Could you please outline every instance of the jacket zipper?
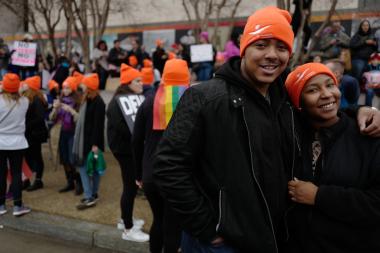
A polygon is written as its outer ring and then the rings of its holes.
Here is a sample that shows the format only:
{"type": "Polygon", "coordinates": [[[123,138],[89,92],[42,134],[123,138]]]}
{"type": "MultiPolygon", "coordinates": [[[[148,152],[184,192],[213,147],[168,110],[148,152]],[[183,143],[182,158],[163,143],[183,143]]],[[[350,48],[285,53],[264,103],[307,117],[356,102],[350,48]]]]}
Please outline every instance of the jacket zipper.
{"type": "MultiPolygon", "coordinates": [[[[298,148],[299,153],[300,152],[300,148],[295,132],[294,113],[292,106],[288,103],[291,112],[292,124],[292,138],[293,148],[292,161],[291,176],[291,180],[295,179],[294,178],[294,168],[296,156],[296,144],[298,148]]],[[[284,217],[284,222],[286,234],[286,241],[288,241],[290,236],[289,231],[287,219],[288,214],[294,207],[294,205],[291,205],[286,211],[284,217]]]]}
{"type": "Polygon", "coordinates": [[[275,234],[274,229],[273,222],[271,216],[269,207],[267,201],[265,197],[262,189],[256,177],[253,167],[253,166],[252,147],[251,142],[250,134],[248,125],[246,119],[245,115],[245,111],[244,106],[242,106],[243,118],[248,135],[249,150],[250,150],[251,169],[255,183],[256,183],[259,189],[264,201],[268,215],[271,227],[272,233],[274,240],[276,252],[278,253],[278,248],[275,234]]]}
{"type": "Polygon", "coordinates": [[[222,189],[220,189],[219,192],[219,215],[218,222],[216,226],[216,232],[219,232],[219,229],[221,224],[222,214],[222,189]]]}

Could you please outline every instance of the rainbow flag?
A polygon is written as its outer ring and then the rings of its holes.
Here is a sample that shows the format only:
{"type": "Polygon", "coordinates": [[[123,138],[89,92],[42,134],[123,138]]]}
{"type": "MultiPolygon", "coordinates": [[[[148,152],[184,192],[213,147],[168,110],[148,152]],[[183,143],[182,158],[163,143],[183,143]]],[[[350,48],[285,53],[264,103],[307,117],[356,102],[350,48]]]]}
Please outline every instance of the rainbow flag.
{"type": "Polygon", "coordinates": [[[158,89],[156,93],[154,101],[153,114],[153,130],[165,130],[180,99],[184,92],[188,87],[188,85],[177,85],[175,86],[161,85],[158,89]]]}

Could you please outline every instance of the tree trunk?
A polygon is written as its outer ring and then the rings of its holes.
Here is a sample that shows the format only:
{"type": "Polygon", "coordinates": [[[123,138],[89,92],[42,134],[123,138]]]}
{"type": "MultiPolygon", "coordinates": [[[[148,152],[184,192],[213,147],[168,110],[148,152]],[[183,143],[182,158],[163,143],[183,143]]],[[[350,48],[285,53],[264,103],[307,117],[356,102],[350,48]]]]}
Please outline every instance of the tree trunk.
{"type": "Polygon", "coordinates": [[[324,29],[330,21],[331,19],[331,17],[335,12],[336,7],[338,0],[332,0],[332,2],[328,15],[325,20],[322,24],[314,34],[311,39],[311,40],[305,59],[307,59],[311,56],[310,55],[317,43],[320,39],[321,34],[324,29]]]}

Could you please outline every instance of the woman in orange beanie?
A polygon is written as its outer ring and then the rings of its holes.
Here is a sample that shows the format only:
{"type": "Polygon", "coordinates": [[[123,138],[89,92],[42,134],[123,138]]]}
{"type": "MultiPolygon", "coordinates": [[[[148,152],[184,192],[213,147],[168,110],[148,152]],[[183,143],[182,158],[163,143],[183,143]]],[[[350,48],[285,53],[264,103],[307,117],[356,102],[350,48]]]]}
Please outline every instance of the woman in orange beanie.
{"type": "Polygon", "coordinates": [[[42,155],[41,144],[47,141],[48,137],[48,131],[45,119],[45,114],[48,108],[48,105],[44,95],[40,90],[41,82],[41,78],[38,76],[34,76],[24,80],[21,84],[21,88],[20,88],[22,95],[28,98],[30,103],[26,117],[26,130],[25,135],[29,143],[29,147],[26,152],[25,157],[28,164],[35,174],[35,180],[31,186],[27,188],[27,191],[34,191],[43,188],[43,184],[42,180],[44,168],[44,163],[42,155]]]}
{"type": "Polygon", "coordinates": [[[19,95],[18,93],[20,82],[18,75],[10,73],[4,75],[2,83],[3,86],[2,93],[0,93],[0,216],[7,213],[6,205],[6,195],[7,181],[8,163],[12,178],[10,192],[12,192],[14,205],[13,210],[13,215],[20,216],[31,211],[31,209],[23,205],[22,198],[22,163],[26,148],[28,148],[28,143],[25,137],[25,118],[29,103],[28,99],[19,95]]]}
{"type": "Polygon", "coordinates": [[[180,244],[181,234],[181,229],[175,213],[169,208],[160,194],[159,190],[153,179],[153,163],[155,150],[180,99],[185,90],[189,87],[190,81],[190,73],[186,61],[179,59],[174,59],[166,61],[163,74],[162,83],[157,92],[147,95],[145,100],[140,107],[137,113],[132,138],[133,150],[135,155],[136,167],[136,181],[139,186],[143,188],[151,208],[153,215],[153,221],[150,230],[150,252],[177,252],[180,244]]]}
{"type": "Polygon", "coordinates": [[[49,117],[54,123],[61,123],[61,130],[59,136],[58,148],[60,157],[60,161],[64,168],[67,181],[67,185],[58,191],[61,193],[67,192],[76,189],[75,194],[78,195],[83,192],[80,177],[73,163],[72,153],[73,139],[74,139],[75,123],[78,117],[78,113],[80,104],[80,97],[76,92],[77,88],[76,79],[75,77],[69,77],[62,83],[62,92],[59,99],[54,100],[53,107],[49,117]]]}
{"type": "Polygon", "coordinates": [[[286,87],[292,102],[301,112],[304,124],[301,139],[302,161],[301,166],[294,171],[294,179],[287,183],[291,200],[295,203],[288,213],[288,218],[291,252],[299,253],[336,252],[376,252],[380,247],[380,243],[377,237],[380,233],[380,175],[379,171],[380,157],[380,140],[366,137],[360,134],[357,123],[342,112],[338,112],[341,96],[335,76],[326,66],[318,63],[310,63],[298,67],[289,75],[286,81],[286,87]],[[346,238],[355,238],[350,241],[346,238]]]}
{"type": "Polygon", "coordinates": [[[83,77],[80,86],[80,88],[84,91],[82,103],[80,107],[78,119],[76,123],[73,145],[74,163],[80,167],[80,175],[84,192],[84,197],[81,202],[76,206],[79,211],[94,206],[99,197],[98,193],[100,182],[100,175],[96,169],[91,177],[87,173],[86,160],[91,151],[96,157],[100,150],[104,152],[104,135],[105,113],[105,104],[98,91],[99,85],[99,79],[98,74],[94,73],[83,77]]]}
{"type": "Polygon", "coordinates": [[[107,113],[107,138],[109,145],[111,151],[118,162],[121,170],[123,187],[122,195],[120,200],[121,214],[121,219],[118,224],[118,228],[123,230],[122,239],[140,242],[145,242],[149,240],[149,236],[141,231],[141,228],[144,222],[139,219],[137,220],[133,219],[133,212],[134,202],[137,191],[137,187],[135,183],[135,166],[133,153],[131,147],[131,133],[118,102],[119,97],[125,95],[137,95],[142,94],[143,91],[141,79],[141,73],[137,70],[125,64],[122,64],[121,69],[120,84],[108,106],[107,113]]]}

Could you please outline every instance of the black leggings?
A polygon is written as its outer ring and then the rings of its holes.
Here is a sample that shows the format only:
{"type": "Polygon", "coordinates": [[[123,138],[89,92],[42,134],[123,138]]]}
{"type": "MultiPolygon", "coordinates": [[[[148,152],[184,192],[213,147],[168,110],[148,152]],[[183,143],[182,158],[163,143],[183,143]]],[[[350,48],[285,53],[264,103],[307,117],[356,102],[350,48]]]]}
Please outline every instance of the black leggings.
{"type": "Polygon", "coordinates": [[[152,210],[153,216],[153,222],[150,231],[150,253],[162,252],[162,248],[164,253],[177,253],[180,246],[181,234],[181,229],[179,225],[179,221],[176,217],[175,213],[170,209],[161,196],[158,189],[154,183],[144,183],[143,185],[145,194],[152,210]]]}
{"type": "Polygon", "coordinates": [[[124,221],[125,229],[129,229],[133,227],[133,212],[134,202],[137,192],[137,186],[135,182],[135,175],[134,168],[127,168],[131,161],[129,161],[130,157],[128,157],[118,154],[114,154],[115,158],[117,159],[121,169],[123,186],[123,190],[120,202],[121,212],[121,217],[124,221]]]}
{"type": "Polygon", "coordinates": [[[22,162],[25,151],[24,149],[22,150],[0,150],[0,205],[4,205],[6,198],[7,175],[8,167],[8,160],[9,162],[12,177],[11,190],[13,195],[14,205],[17,206],[22,206],[22,162]]]}
{"type": "Polygon", "coordinates": [[[42,156],[41,147],[41,143],[35,143],[31,142],[29,147],[26,151],[25,155],[26,161],[31,169],[32,171],[36,173],[36,179],[37,179],[41,180],[43,175],[44,167],[44,162],[42,156]]]}

